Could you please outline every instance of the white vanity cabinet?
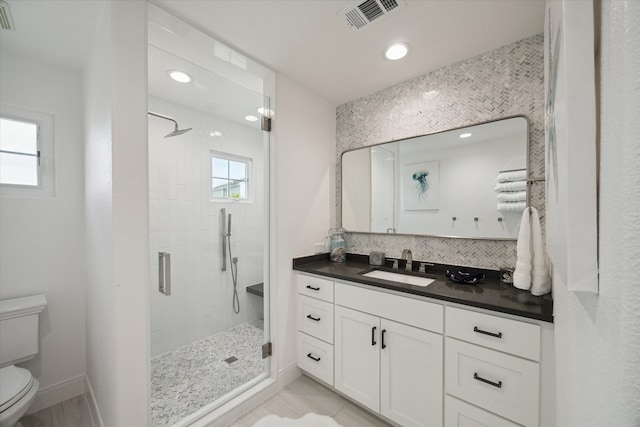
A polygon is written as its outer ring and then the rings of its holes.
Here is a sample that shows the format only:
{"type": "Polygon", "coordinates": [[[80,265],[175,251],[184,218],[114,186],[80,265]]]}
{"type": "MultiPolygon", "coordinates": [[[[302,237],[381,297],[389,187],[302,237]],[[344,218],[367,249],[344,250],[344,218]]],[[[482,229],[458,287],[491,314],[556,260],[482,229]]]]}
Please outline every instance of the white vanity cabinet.
{"type": "Polygon", "coordinates": [[[333,337],[334,331],[334,285],[333,281],[313,276],[297,274],[297,289],[298,293],[297,306],[297,363],[299,367],[329,385],[333,385],[334,371],[333,337]]]}
{"type": "Polygon", "coordinates": [[[298,366],[304,371],[332,386],[341,393],[373,411],[402,426],[491,427],[538,426],[551,427],[555,426],[553,342],[553,324],[536,320],[435,300],[374,288],[360,284],[298,273],[298,366]]]}
{"type": "Polygon", "coordinates": [[[442,426],[442,306],[410,298],[378,292],[353,285],[335,282],[335,388],[361,404],[404,426],[442,426]]]}
{"type": "MultiPolygon", "coordinates": [[[[445,426],[456,426],[469,425],[458,420],[475,420],[476,425],[487,425],[483,420],[492,420],[496,415],[508,419],[500,425],[539,426],[539,414],[541,339],[541,327],[537,324],[524,322],[448,306],[445,310],[446,315],[445,364],[445,384],[447,415],[445,426]],[[477,410],[456,399],[460,399],[492,413],[477,410]]],[[[490,421],[488,425],[496,425],[496,421],[490,421]]]]}

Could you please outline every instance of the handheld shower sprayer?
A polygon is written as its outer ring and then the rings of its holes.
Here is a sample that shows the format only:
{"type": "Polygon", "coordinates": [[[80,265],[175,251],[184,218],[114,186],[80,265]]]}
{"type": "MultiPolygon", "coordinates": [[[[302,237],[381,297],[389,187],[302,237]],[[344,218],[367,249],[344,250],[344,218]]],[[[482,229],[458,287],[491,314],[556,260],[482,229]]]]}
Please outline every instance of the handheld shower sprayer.
{"type": "Polygon", "coordinates": [[[238,258],[232,256],[231,245],[231,222],[232,214],[226,214],[226,208],[220,209],[221,219],[222,254],[222,265],[221,270],[226,272],[226,253],[228,247],[231,273],[233,285],[233,299],[232,304],[233,310],[237,315],[240,311],[240,305],[237,287],[237,279],[238,281],[237,268],[238,258]]]}

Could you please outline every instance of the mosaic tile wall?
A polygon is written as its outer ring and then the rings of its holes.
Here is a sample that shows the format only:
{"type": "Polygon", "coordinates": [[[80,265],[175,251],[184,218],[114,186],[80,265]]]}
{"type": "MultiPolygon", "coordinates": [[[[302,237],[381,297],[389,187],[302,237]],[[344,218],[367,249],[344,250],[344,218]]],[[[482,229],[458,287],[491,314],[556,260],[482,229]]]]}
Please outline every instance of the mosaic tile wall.
{"type": "MultiPolygon", "coordinates": [[[[341,181],[341,154],[347,150],[375,144],[484,122],[515,115],[524,115],[528,118],[530,143],[529,166],[532,177],[544,177],[544,94],[543,35],[536,35],[410,80],[368,96],[348,102],[337,108],[336,151],[337,172],[336,191],[340,195],[341,181]]],[[[439,263],[448,263],[495,269],[516,264],[516,241],[460,239],[356,233],[348,233],[349,252],[367,254],[372,250],[382,250],[390,257],[399,257],[403,248],[412,248],[414,259],[439,263]]],[[[539,209],[544,233],[544,182],[536,182],[531,187],[531,205],[539,209]]],[[[336,223],[340,225],[341,199],[336,197],[336,223]]]]}

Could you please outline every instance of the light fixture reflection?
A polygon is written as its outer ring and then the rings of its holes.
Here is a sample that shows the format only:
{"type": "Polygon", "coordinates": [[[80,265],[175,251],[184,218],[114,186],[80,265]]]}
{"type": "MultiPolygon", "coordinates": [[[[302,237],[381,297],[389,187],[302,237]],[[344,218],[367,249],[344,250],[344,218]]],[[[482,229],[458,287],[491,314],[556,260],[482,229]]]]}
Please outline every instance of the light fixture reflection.
{"type": "Polygon", "coordinates": [[[472,135],[472,133],[462,133],[464,134],[460,134],[459,137],[460,138],[462,139],[471,137],[472,135]]]}
{"type": "Polygon", "coordinates": [[[217,137],[222,136],[222,133],[218,131],[213,131],[208,134],[213,137],[217,137]]]}
{"type": "Polygon", "coordinates": [[[181,83],[187,83],[191,81],[191,77],[186,73],[181,71],[173,70],[174,71],[169,71],[169,76],[174,80],[181,83]]]}
{"type": "Polygon", "coordinates": [[[254,116],[250,115],[249,115],[245,117],[245,120],[252,122],[258,121],[258,118],[254,116]]]}
{"type": "Polygon", "coordinates": [[[269,117],[273,116],[274,112],[275,111],[262,107],[261,107],[257,109],[257,112],[262,115],[268,116],[269,117]]]}

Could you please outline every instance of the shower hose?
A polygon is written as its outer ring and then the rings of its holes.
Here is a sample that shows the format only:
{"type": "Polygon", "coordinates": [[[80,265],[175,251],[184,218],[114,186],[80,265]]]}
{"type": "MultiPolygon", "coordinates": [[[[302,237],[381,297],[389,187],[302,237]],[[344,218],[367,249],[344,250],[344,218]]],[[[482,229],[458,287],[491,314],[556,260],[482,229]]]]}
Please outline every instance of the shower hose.
{"type": "Polygon", "coordinates": [[[231,245],[231,240],[232,239],[228,238],[228,242],[229,256],[231,263],[231,272],[233,284],[233,293],[232,304],[234,313],[239,314],[240,310],[240,305],[237,288],[237,268],[238,258],[232,256],[231,245]]]}

